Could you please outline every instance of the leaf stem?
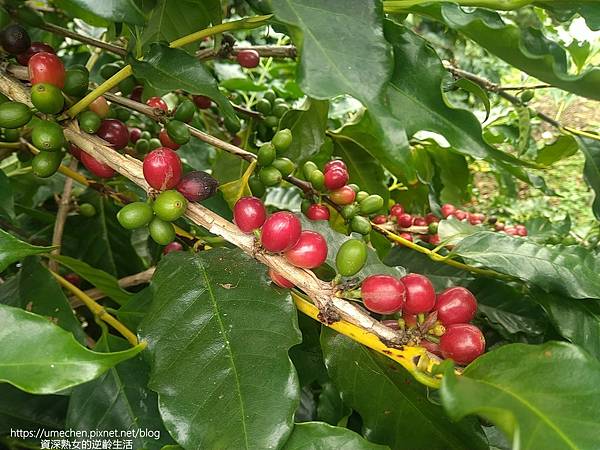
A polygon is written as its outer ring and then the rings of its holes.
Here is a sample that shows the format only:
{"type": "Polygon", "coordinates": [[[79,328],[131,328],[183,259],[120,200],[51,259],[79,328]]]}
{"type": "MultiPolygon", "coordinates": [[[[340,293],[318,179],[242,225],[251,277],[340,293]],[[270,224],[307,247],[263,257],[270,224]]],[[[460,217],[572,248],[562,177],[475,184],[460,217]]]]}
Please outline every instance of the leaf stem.
{"type": "Polygon", "coordinates": [[[415,6],[434,3],[455,3],[461,6],[484,7],[493,9],[510,11],[511,10],[515,10],[534,3],[535,0],[451,0],[387,0],[383,2],[384,12],[400,12],[415,6]]]}
{"type": "Polygon", "coordinates": [[[92,313],[100,319],[110,325],[124,337],[134,346],[138,345],[139,343],[137,336],[133,333],[124,325],[114,317],[107,312],[104,308],[85,293],[61,276],[55,272],[50,270],[51,275],[65,288],[85,304],[92,313]]]}

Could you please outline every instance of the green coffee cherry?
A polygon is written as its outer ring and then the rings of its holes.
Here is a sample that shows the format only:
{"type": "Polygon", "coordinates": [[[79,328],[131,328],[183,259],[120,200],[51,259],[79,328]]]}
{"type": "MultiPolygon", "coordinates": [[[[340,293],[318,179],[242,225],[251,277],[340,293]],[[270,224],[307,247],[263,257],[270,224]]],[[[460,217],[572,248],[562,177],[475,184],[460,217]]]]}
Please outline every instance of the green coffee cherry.
{"type": "Polygon", "coordinates": [[[95,112],[91,111],[85,111],[78,115],[78,120],[80,129],[87,133],[92,134],[96,133],[100,127],[102,120],[95,112]]]}
{"type": "Polygon", "coordinates": [[[187,143],[190,139],[190,133],[189,129],[186,124],[178,120],[171,120],[166,126],[166,130],[169,136],[176,144],[183,145],[187,143]]]}
{"type": "Polygon", "coordinates": [[[428,225],[428,230],[429,234],[436,234],[438,230],[438,222],[433,222],[428,225]]]}
{"type": "Polygon", "coordinates": [[[259,149],[257,154],[258,164],[262,166],[268,166],[272,164],[275,159],[276,155],[276,150],[272,143],[264,143],[259,149]]]}
{"type": "Polygon", "coordinates": [[[272,128],[277,127],[277,126],[279,122],[279,118],[271,115],[272,116],[269,116],[265,117],[264,122],[266,126],[272,128]]]}
{"type": "Polygon", "coordinates": [[[520,98],[523,103],[527,103],[532,100],[535,94],[533,90],[525,90],[522,94],[521,92],[520,98]]]}
{"type": "Polygon", "coordinates": [[[292,141],[292,131],[288,129],[284,129],[277,132],[274,136],[272,140],[272,144],[273,144],[278,153],[282,153],[288,150],[291,145],[292,141]]]}
{"type": "Polygon", "coordinates": [[[319,191],[321,191],[325,188],[324,181],[324,176],[323,172],[317,169],[310,174],[309,180],[313,187],[314,188],[319,191]]]}
{"type": "Polygon", "coordinates": [[[65,83],[63,89],[64,93],[70,96],[78,98],[83,97],[87,93],[89,85],[89,72],[84,66],[67,70],[65,74],[65,83]]]}
{"type": "Polygon", "coordinates": [[[88,203],[82,203],[79,207],[79,214],[85,217],[92,217],[96,215],[96,210],[94,206],[92,204],[88,203]]]}
{"type": "Polygon", "coordinates": [[[64,98],[60,89],[53,85],[48,83],[39,83],[32,86],[31,91],[31,100],[34,106],[41,112],[47,114],[57,114],[63,109],[64,103],[64,98]]]}
{"type": "Polygon", "coordinates": [[[150,145],[148,140],[139,138],[135,145],[135,149],[138,153],[143,154],[147,153],[150,149],[150,145]]]}
{"type": "Polygon", "coordinates": [[[241,125],[240,121],[237,117],[233,117],[225,116],[224,121],[225,128],[230,132],[234,134],[240,131],[241,127],[241,125]]]}
{"type": "Polygon", "coordinates": [[[31,138],[33,145],[40,150],[52,152],[53,151],[57,151],[61,149],[65,142],[63,130],[59,123],[42,120],[33,127],[31,138]]]}
{"type": "Polygon", "coordinates": [[[33,173],[37,176],[41,178],[46,178],[51,176],[56,173],[61,163],[64,156],[63,152],[50,152],[42,151],[33,158],[31,165],[33,173]]]}
{"type": "Polygon", "coordinates": [[[18,102],[8,101],[0,104],[0,127],[3,128],[13,129],[22,127],[30,121],[32,117],[31,109],[23,103],[18,102]]]}
{"type": "Polygon", "coordinates": [[[272,105],[277,98],[275,92],[271,90],[269,90],[264,93],[263,98],[270,102],[272,105]]]}
{"type": "Polygon", "coordinates": [[[318,170],[318,166],[313,162],[311,161],[307,161],[304,165],[302,170],[303,172],[304,178],[309,181],[311,175],[313,171],[318,170]]]}
{"type": "Polygon", "coordinates": [[[2,133],[5,142],[15,142],[19,141],[21,134],[21,129],[4,129],[2,133]]]}
{"type": "Polygon", "coordinates": [[[340,211],[340,213],[344,219],[348,220],[355,216],[355,215],[359,213],[359,206],[355,204],[351,204],[343,207],[340,211]]]}
{"type": "Polygon", "coordinates": [[[133,202],[123,207],[117,214],[117,219],[121,225],[123,227],[127,229],[136,229],[148,225],[153,218],[154,214],[152,207],[148,204],[144,202],[133,202]]]}
{"type": "Polygon", "coordinates": [[[179,121],[187,123],[187,122],[191,121],[196,111],[196,107],[194,103],[189,99],[184,99],[178,106],[175,111],[174,118],[179,121]]]}
{"type": "Polygon", "coordinates": [[[147,131],[142,131],[141,136],[140,134],[140,139],[143,139],[150,140],[152,137],[151,133],[147,131]]]}
{"type": "Polygon", "coordinates": [[[305,199],[302,200],[301,205],[301,211],[302,213],[306,213],[306,212],[311,205],[312,203],[310,200],[305,198],[305,199]]]}
{"type": "Polygon", "coordinates": [[[367,192],[363,191],[358,191],[355,200],[360,203],[362,201],[368,197],[369,195],[367,192]]]}
{"type": "Polygon", "coordinates": [[[272,106],[270,102],[268,100],[263,98],[258,101],[255,107],[257,111],[265,115],[270,114],[272,106]]]}
{"type": "Polygon", "coordinates": [[[256,175],[253,175],[249,178],[248,183],[249,187],[252,193],[255,197],[261,197],[266,193],[266,189],[264,185],[256,175]]]}
{"type": "Polygon", "coordinates": [[[371,231],[372,227],[370,222],[366,217],[356,215],[351,220],[350,224],[352,231],[359,233],[363,235],[368,235],[371,231]]]}
{"type": "Polygon", "coordinates": [[[176,235],[174,225],[168,221],[164,221],[157,217],[155,217],[150,223],[148,227],[150,235],[155,242],[160,245],[166,245],[173,241],[176,235]]]}
{"type": "Polygon", "coordinates": [[[182,194],[175,190],[168,190],[160,193],[156,198],[153,205],[154,214],[164,221],[174,221],[181,217],[185,213],[187,206],[187,201],[182,194]]]}
{"type": "Polygon", "coordinates": [[[157,138],[152,138],[148,140],[149,146],[149,150],[153,150],[162,146],[162,145],[161,141],[157,138]]]}
{"type": "Polygon", "coordinates": [[[359,202],[361,214],[366,215],[372,214],[376,212],[382,208],[384,204],[384,200],[381,196],[374,194],[375,195],[370,195],[364,199],[359,202]]]}
{"type": "Polygon", "coordinates": [[[367,257],[367,246],[363,241],[356,239],[350,239],[341,245],[336,256],[336,266],[339,274],[343,276],[352,276],[358,273],[365,265],[367,257]]]}
{"type": "Polygon", "coordinates": [[[283,117],[285,113],[289,110],[289,106],[283,103],[279,103],[278,105],[277,103],[273,106],[271,114],[278,118],[279,118],[283,117]]]}
{"type": "Polygon", "coordinates": [[[259,172],[259,178],[263,185],[267,187],[273,186],[279,184],[282,180],[282,174],[278,169],[273,166],[267,166],[261,168],[259,172]]]}
{"type": "Polygon", "coordinates": [[[290,175],[294,172],[296,166],[293,161],[288,158],[277,158],[273,161],[272,165],[276,168],[281,172],[282,177],[286,177],[290,175]]]}

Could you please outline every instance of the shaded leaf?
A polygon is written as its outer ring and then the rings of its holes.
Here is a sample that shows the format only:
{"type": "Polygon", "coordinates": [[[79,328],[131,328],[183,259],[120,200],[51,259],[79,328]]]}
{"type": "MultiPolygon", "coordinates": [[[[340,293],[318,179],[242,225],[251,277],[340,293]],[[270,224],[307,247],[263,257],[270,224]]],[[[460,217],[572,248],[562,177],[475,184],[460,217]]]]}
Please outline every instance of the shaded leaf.
{"type": "Polygon", "coordinates": [[[0,228],[0,272],[4,271],[9,265],[26,257],[27,256],[49,252],[54,247],[47,247],[35,246],[19,240],[0,228]]]}
{"type": "Polygon", "coordinates": [[[329,107],[329,101],[318,100],[307,97],[305,101],[298,109],[294,109],[287,111],[280,121],[280,129],[289,128],[292,132],[293,137],[291,146],[286,151],[286,156],[299,165],[309,159],[313,155],[318,152],[325,141],[325,132],[327,128],[327,118],[329,107]]]}
{"type": "Polygon", "coordinates": [[[579,143],[579,146],[585,156],[584,175],[586,181],[595,194],[592,208],[596,219],[600,220],[600,142],[598,141],[587,138],[576,138],[579,143]]]}
{"type": "Polygon", "coordinates": [[[143,14],[136,4],[134,0],[103,0],[100,2],[93,0],[61,0],[64,6],[68,11],[73,10],[73,6],[94,15],[113,22],[123,22],[138,25],[143,25],[145,20],[143,14]]]}
{"type": "Polygon", "coordinates": [[[579,147],[577,142],[573,136],[562,134],[554,142],[545,146],[538,150],[536,158],[536,162],[537,162],[546,166],[550,166],[556,162],[573,155],[579,147]]]}
{"type": "Polygon", "coordinates": [[[2,170],[0,170],[0,215],[7,217],[13,221],[15,217],[13,192],[10,180],[2,170]]]}
{"type": "Polygon", "coordinates": [[[154,299],[140,327],[140,335],[147,340],[151,364],[149,387],[159,394],[159,406],[166,427],[177,442],[187,448],[224,448],[249,449],[277,447],[283,443],[292,429],[292,418],[299,399],[298,379],[288,356],[288,349],[300,341],[295,316],[295,311],[288,292],[268,286],[265,268],[237,250],[218,249],[192,255],[180,252],[162,260],[151,283],[154,299]]]}
{"type": "Polygon", "coordinates": [[[460,78],[454,82],[454,85],[468,92],[483,103],[486,111],[486,115],[484,121],[488,119],[490,114],[491,106],[488,94],[481,86],[477,84],[472,81],[465,78],[460,78]]]}
{"type": "Polygon", "coordinates": [[[494,423],[512,439],[513,448],[587,449],[596,448],[600,445],[600,438],[597,432],[597,424],[600,420],[600,388],[597,381],[600,376],[600,362],[572,344],[551,342],[541,345],[509,344],[483,355],[466,368],[462,376],[456,376],[450,371],[444,376],[441,392],[442,401],[447,412],[455,421],[471,414],[477,414],[494,423]]]}
{"type": "Polygon", "coordinates": [[[82,346],[73,338],[72,334],[53,324],[44,317],[16,308],[0,305],[0,352],[3,356],[0,362],[0,380],[11,384],[29,393],[46,394],[55,393],[94,379],[118,363],[134,356],[144,348],[142,344],[122,352],[108,353],[96,353],[82,346]]]}
{"type": "Polygon", "coordinates": [[[333,426],[322,422],[308,422],[295,425],[292,433],[289,439],[284,446],[282,450],[323,450],[327,449],[346,450],[383,450],[389,447],[387,447],[370,443],[358,434],[345,428],[333,426]]]}

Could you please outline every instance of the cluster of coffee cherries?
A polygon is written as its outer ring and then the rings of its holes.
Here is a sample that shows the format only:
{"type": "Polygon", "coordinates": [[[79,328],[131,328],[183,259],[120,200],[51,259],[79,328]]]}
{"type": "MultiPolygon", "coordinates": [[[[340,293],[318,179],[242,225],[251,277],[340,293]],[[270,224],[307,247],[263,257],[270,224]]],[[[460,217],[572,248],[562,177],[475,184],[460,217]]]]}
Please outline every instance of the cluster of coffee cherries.
{"type": "MultiPolygon", "coordinates": [[[[257,101],[252,107],[255,110],[263,115],[264,119],[257,124],[257,137],[263,142],[269,141],[274,135],[279,125],[279,121],[290,108],[290,107],[284,98],[278,97],[276,93],[272,90],[267,90],[257,101]]],[[[231,100],[236,102],[236,97],[231,100]]]]}
{"type": "Polygon", "coordinates": [[[477,301],[470,291],[462,287],[451,287],[436,295],[433,285],[425,275],[412,273],[400,278],[389,275],[372,275],[365,278],[361,285],[360,291],[364,306],[371,311],[383,315],[394,315],[399,318],[395,320],[383,320],[384,324],[395,329],[420,328],[423,334],[420,344],[434,354],[454,360],[457,364],[466,365],[485,351],[485,339],[479,328],[469,322],[474,318],[477,308],[477,301]]]}
{"type": "MultiPolygon", "coordinates": [[[[348,184],[349,174],[346,164],[340,159],[335,159],[326,163],[321,171],[313,161],[306,162],[303,167],[303,176],[311,183],[313,188],[320,192],[327,193],[329,200],[340,207],[340,214],[348,223],[350,230],[368,236],[372,228],[369,217],[384,208],[384,200],[380,195],[372,194],[362,190],[355,184],[348,184]]],[[[308,218],[315,221],[324,220],[329,220],[330,214],[328,207],[324,204],[315,202],[311,198],[305,200],[302,205],[302,210],[308,218]]]]}
{"type": "Polygon", "coordinates": [[[263,143],[259,148],[257,152],[257,164],[259,168],[258,173],[249,178],[249,187],[253,194],[260,197],[264,195],[267,187],[279,185],[283,179],[293,174],[296,168],[296,164],[288,158],[284,156],[286,151],[290,148],[293,139],[292,132],[288,129],[283,129],[276,133],[271,141],[263,143]]]}

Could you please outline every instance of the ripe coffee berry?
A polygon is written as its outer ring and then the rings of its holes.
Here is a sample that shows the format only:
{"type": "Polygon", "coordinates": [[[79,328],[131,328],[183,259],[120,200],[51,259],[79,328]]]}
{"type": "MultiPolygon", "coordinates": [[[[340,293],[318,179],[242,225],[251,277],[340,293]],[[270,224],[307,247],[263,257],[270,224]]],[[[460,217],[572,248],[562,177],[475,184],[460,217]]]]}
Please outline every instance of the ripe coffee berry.
{"type": "Polygon", "coordinates": [[[212,102],[210,98],[202,95],[193,95],[193,100],[196,106],[201,109],[207,109],[211,107],[212,103],[212,102]]]}
{"type": "Polygon", "coordinates": [[[446,326],[459,323],[467,323],[471,321],[475,315],[477,308],[477,301],[470,291],[462,287],[453,287],[445,290],[437,296],[435,307],[438,319],[442,324],[446,326]]]}
{"type": "Polygon", "coordinates": [[[346,185],[334,190],[329,193],[329,197],[331,201],[338,205],[348,205],[354,202],[356,197],[356,193],[351,187],[346,185]]]}
{"type": "Polygon", "coordinates": [[[403,232],[399,234],[399,236],[408,241],[413,242],[413,237],[411,233],[403,232]]]}
{"type": "Polygon", "coordinates": [[[373,223],[378,224],[385,224],[387,221],[387,216],[383,215],[376,215],[372,220],[373,223]]]}
{"type": "Polygon", "coordinates": [[[63,62],[58,56],[52,53],[44,52],[40,52],[32,56],[29,60],[28,65],[30,80],[32,84],[47,83],[54,85],[61,90],[64,86],[66,74],[63,62]]]}
{"type": "Polygon", "coordinates": [[[142,133],[141,129],[137,128],[138,127],[134,127],[129,129],[129,140],[133,143],[135,144],[139,139],[140,138],[142,133]]]}
{"type": "Polygon", "coordinates": [[[271,279],[277,286],[288,289],[294,287],[294,284],[292,283],[281,275],[271,268],[270,268],[268,272],[268,274],[271,279]]]}
{"type": "Polygon", "coordinates": [[[64,277],[67,281],[76,286],[79,287],[81,286],[82,280],[80,276],[72,272],[64,275],[64,277]]]}
{"type": "Polygon", "coordinates": [[[284,253],[285,257],[293,266],[309,269],[315,268],[321,265],[326,260],[328,251],[327,244],[323,236],[317,232],[311,231],[302,231],[299,239],[295,245],[284,253]]]}
{"type": "Polygon", "coordinates": [[[173,150],[178,150],[180,146],[180,145],[174,142],[170,137],[166,129],[163,128],[160,132],[159,135],[159,139],[161,143],[164,147],[167,147],[173,150]]]}
{"type": "Polygon", "coordinates": [[[462,221],[466,219],[467,219],[467,214],[465,211],[459,210],[455,210],[453,214],[453,215],[457,220],[462,221]]]}
{"type": "Polygon", "coordinates": [[[326,205],[322,204],[311,204],[306,210],[305,214],[309,219],[314,221],[329,220],[330,216],[330,212],[326,205]]]}
{"type": "Polygon", "coordinates": [[[485,350],[485,338],[479,329],[472,324],[454,324],[447,327],[445,332],[440,339],[439,347],[443,357],[453,359],[458,365],[466,365],[482,354],[485,350]]]}
{"type": "Polygon", "coordinates": [[[347,184],[349,177],[348,172],[344,169],[334,167],[324,173],[324,186],[328,189],[326,190],[332,191],[340,188],[347,184]]]}
{"type": "Polygon", "coordinates": [[[409,314],[415,314],[428,312],[432,310],[435,304],[436,298],[435,291],[433,286],[428,278],[422,275],[413,273],[400,278],[406,289],[406,301],[404,307],[404,311],[409,314]]]}
{"type": "Polygon", "coordinates": [[[109,166],[97,160],[87,153],[81,150],[80,156],[80,160],[85,167],[89,171],[94,175],[100,178],[110,178],[114,176],[116,172],[109,166]]]}
{"type": "Polygon", "coordinates": [[[396,203],[398,204],[394,204],[390,210],[390,215],[394,216],[398,216],[404,214],[404,207],[400,204],[396,203]]]}
{"type": "Polygon", "coordinates": [[[21,26],[17,24],[6,26],[0,33],[0,43],[5,51],[8,53],[16,55],[27,51],[31,44],[30,38],[26,30],[21,26]]]}
{"type": "Polygon", "coordinates": [[[215,194],[218,187],[218,181],[206,172],[200,171],[193,171],[183,176],[177,186],[177,189],[188,201],[197,202],[204,200],[211,197],[215,194]]]}
{"type": "Polygon", "coordinates": [[[158,190],[172,189],[179,183],[182,173],[182,168],[181,161],[177,154],[171,149],[164,147],[160,147],[147,154],[143,161],[143,173],[146,180],[151,187],[158,190]]]}
{"type": "Polygon", "coordinates": [[[261,229],[261,242],[263,247],[268,251],[276,253],[285,251],[293,247],[299,240],[301,232],[301,224],[299,220],[293,213],[282,211],[273,214],[267,218],[261,229]]]}
{"type": "Polygon", "coordinates": [[[361,288],[361,294],[365,307],[374,312],[382,314],[391,314],[400,311],[403,307],[406,295],[406,291],[404,286],[399,280],[392,276],[386,275],[372,275],[364,279],[361,288]]]}
{"type": "Polygon", "coordinates": [[[443,206],[442,204],[441,211],[442,215],[444,218],[448,218],[451,215],[456,211],[456,208],[451,204],[444,204],[443,206]]]}
{"type": "Polygon", "coordinates": [[[129,141],[129,132],[127,127],[124,123],[117,119],[104,119],[101,124],[96,134],[101,138],[110,143],[110,146],[117,150],[120,150],[126,147],[129,141]]]}
{"type": "Polygon", "coordinates": [[[413,223],[414,226],[427,226],[427,222],[426,222],[425,218],[421,217],[415,217],[413,223]]]}
{"type": "Polygon", "coordinates": [[[343,160],[339,159],[335,159],[337,160],[332,160],[326,163],[324,167],[323,172],[326,172],[334,168],[339,168],[343,170],[347,171],[347,167],[343,160]]]}
{"type": "Polygon", "coordinates": [[[419,345],[424,348],[431,353],[438,356],[442,356],[442,355],[439,344],[430,341],[426,339],[422,339],[419,345]]]}
{"type": "Polygon", "coordinates": [[[523,237],[528,235],[528,232],[525,226],[523,225],[517,225],[515,226],[516,234],[523,237]]]}
{"type": "Polygon", "coordinates": [[[263,203],[261,200],[255,197],[241,197],[236,203],[233,209],[233,218],[234,222],[243,233],[251,233],[255,230],[260,228],[265,222],[267,213],[263,203]]]}
{"type": "Polygon", "coordinates": [[[439,222],[440,219],[437,216],[432,213],[428,213],[425,217],[425,220],[428,225],[439,222]]]}
{"type": "Polygon", "coordinates": [[[173,241],[165,246],[162,251],[163,255],[167,255],[168,253],[182,251],[183,249],[183,245],[176,241],[173,241]]]}
{"type": "Polygon", "coordinates": [[[408,228],[412,226],[413,224],[413,218],[410,214],[404,213],[397,216],[397,221],[399,226],[403,228],[408,228]]]}
{"type": "Polygon", "coordinates": [[[257,67],[260,61],[260,56],[257,51],[252,49],[246,50],[240,50],[237,55],[237,60],[240,65],[245,68],[253,68],[257,67]]]}
{"type": "Polygon", "coordinates": [[[352,276],[358,273],[364,266],[368,256],[366,244],[362,240],[354,239],[349,239],[341,245],[336,256],[336,267],[340,275],[345,276],[352,276]]]}
{"type": "Polygon", "coordinates": [[[162,110],[166,112],[168,112],[168,106],[166,102],[160,97],[156,96],[152,97],[150,97],[146,102],[147,105],[153,108],[157,108],[162,110]]]}
{"type": "Polygon", "coordinates": [[[24,52],[17,55],[16,58],[19,63],[24,66],[27,66],[30,59],[33,55],[42,52],[50,53],[54,54],[55,50],[49,45],[45,43],[41,42],[32,42],[30,47],[24,52]]]}
{"type": "Polygon", "coordinates": [[[436,246],[440,244],[441,243],[441,239],[439,235],[438,234],[434,234],[429,236],[428,242],[432,245],[436,246]]]}

